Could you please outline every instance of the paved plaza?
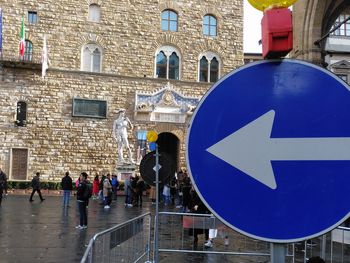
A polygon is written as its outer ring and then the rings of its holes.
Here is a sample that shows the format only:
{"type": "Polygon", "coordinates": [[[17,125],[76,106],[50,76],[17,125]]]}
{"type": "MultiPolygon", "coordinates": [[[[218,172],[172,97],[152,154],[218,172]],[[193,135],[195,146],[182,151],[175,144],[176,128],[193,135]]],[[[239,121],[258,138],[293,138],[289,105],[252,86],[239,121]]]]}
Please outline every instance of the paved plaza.
{"type": "MultiPolygon", "coordinates": [[[[29,202],[29,195],[8,195],[3,201],[0,211],[0,263],[31,263],[36,262],[55,263],[80,262],[87,245],[94,234],[145,213],[150,212],[154,215],[155,206],[150,203],[146,197],[142,208],[138,207],[124,208],[124,197],[120,196],[117,201],[112,202],[111,209],[107,210],[103,208],[99,201],[90,199],[88,211],[88,228],[85,230],[78,230],[74,227],[78,224],[78,214],[75,197],[71,197],[71,206],[67,209],[63,209],[61,205],[61,196],[44,196],[45,201],[41,202],[38,196],[34,195],[34,202],[29,202]]],[[[161,253],[159,259],[161,263],[190,262],[267,262],[253,260],[243,261],[239,259],[230,259],[222,255],[184,254],[173,254],[161,253]]],[[[161,224],[163,228],[171,227],[166,218],[161,218],[161,224]]],[[[189,247],[191,250],[191,237],[186,236],[189,247]]],[[[165,208],[161,206],[161,211],[167,210],[176,211],[175,209],[165,208]]],[[[203,243],[205,237],[201,236],[199,241],[203,243]]],[[[160,237],[161,242],[165,237],[160,237]]],[[[219,245],[219,241],[215,244],[219,245]]]]}
{"type": "MultiPolygon", "coordinates": [[[[70,263],[80,262],[87,245],[94,234],[150,211],[154,217],[155,206],[150,203],[146,196],[143,207],[124,207],[124,197],[120,196],[117,201],[112,202],[111,209],[105,210],[99,201],[90,199],[88,211],[88,228],[84,230],[78,230],[74,227],[78,224],[78,214],[75,197],[72,196],[71,205],[68,209],[63,209],[61,205],[61,196],[44,196],[45,201],[41,202],[38,196],[34,196],[34,202],[29,202],[29,195],[8,195],[3,201],[0,211],[0,263],[7,263],[70,263]]],[[[237,263],[264,263],[269,262],[269,257],[254,257],[226,256],[222,254],[170,253],[161,252],[159,256],[159,263],[166,263],[193,262],[216,263],[228,262],[237,263]]],[[[160,247],[175,248],[181,243],[181,248],[191,250],[203,250],[204,234],[199,237],[198,248],[193,248],[193,237],[188,235],[174,234],[183,231],[181,224],[172,217],[160,217],[160,247]],[[177,240],[177,243],[169,243],[170,239],[177,240]]],[[[260,252],[264,253],[269,250],[269,244],[250,239],[233,231],[229,233],[230,239],[230,247],[225,247],[222,238],[215,239],[215,251],[260,252]]],[[[179,209],[165,207],[161,205],[161,211],[179,212],[179,209]]],[[[297,262],[302,262],[299,255],[297,262]]]]}
{"type": "Polygon", "coordinates": [[[0,208],[0,263],[22,263],[43,262],[47,263],[72,262],[80,262],[80,261],[88,243],[95,233],[123,222],[140,214],[150,211],[151,204],[146,202],[143,208],[124,208],[124,201],[122,197],[117,202],[113,202],[110,210],[105,210],[98,200],[90,200],[88,211],[88,229],[82,231],[75,228],[78,223],[78,215],[75,196],[71,200],[71,207],[67,209],[62,209],[60,196],[43,196],[47,199],[41,203],[39,197],[34,195],[34,202],[28,202],[29,196],[21,196],[9,195],[3,202],[0,208]]]}

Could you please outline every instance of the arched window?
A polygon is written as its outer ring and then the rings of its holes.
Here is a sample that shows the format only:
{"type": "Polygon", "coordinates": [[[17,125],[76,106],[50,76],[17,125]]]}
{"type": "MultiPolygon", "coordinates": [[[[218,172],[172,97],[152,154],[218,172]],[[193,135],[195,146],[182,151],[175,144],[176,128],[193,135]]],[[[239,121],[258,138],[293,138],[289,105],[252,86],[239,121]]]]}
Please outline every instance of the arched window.
{"type": "Polygon", "coordinates": [[[94,44],[88,44],[84,46],[83,45],[82,54],[82,58],[81,69],[84,71],[97,72],[101,72],[102,63],[102,53],[101,49],[98,45],[94,44]]]}
{"type": "Polygon", "coordinates": [[[170,55],[169,60],[169,79],[179,79],[179,59],[178,55],[174,52],[170,55]]]}
{"type": "Polygon", "coordinates": [[[219,63],[215,56],[211,61],[210,64],[210,82],[216,82],[218,79],[219,67],[219,63]]]}
{"type": "Polygon", "coordinates": [[[219,57],[215,54],[211,52],[207,52],[199,56],[199,81],[202,82],[215,82],[219,79],[220,65],[220,61],[219,57]]]}
{"type": "Polygon", "coordinates": [[[171,10],[164,10],[161,15],[161,29],[165,31],[177,31],[178,27],[178,17],[177,13],[171,10]]]}
{"type": "Polygon", "coordinates": [[[207,82],[208,80],[208,61],[206,57],[204,55],[200,60],[200,79],[198,79],[202,82],[207,82]]]}
{"type": "Polygon", "coordinates": [[[170,46],[165,46],[161,48],[156,52],[156,68],[155,72],[156,72],[155,77],[159,78],[172,79],[180,79],[180,55],[179,51],[175,48],[170,46]]]}
{"type": "Polygon", "coordinates": [[[16,114],[16,125],[19,126],[26,126],[26,120],[27,106],[26,102],[20,101],[17,103],[16,114]]]}
{"type": "Polygon", "coordinates": [[[205,15],[203,19],[203,34],[207,36],[213,36],[211,37],[217,36],[217,19],[212,15],[205,15]]]}
{"type": "Polygon", "coordinates": [[[167,59],[163,51],[161,51],[157,56],[157,70],[156,75],[157,73],[158,78],[167,78],[167,59]]]}
{"type": "Polygon", "coordinates": [[[24,55],[23,60],[28,61],[32,61],[33,55],[33,45],[31,41],[27,40],[25,40],[25,51],[24,55]]]}
{"type": "Polygon", "coordinates": [[[90,6],[89,4],[88,16],[88,20],[94,22],[100,22],[101,10],[99,5],[95,4],[91,4],[90,6]]]}

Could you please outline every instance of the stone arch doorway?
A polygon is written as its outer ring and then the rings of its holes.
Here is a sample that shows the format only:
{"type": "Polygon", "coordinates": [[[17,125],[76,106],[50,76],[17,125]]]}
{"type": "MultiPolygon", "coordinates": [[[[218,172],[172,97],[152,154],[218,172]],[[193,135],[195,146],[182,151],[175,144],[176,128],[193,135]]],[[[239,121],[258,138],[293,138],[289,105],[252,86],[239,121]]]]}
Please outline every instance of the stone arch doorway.
{"type": "Polygon", "coordinates": [[[328,33],[339,15],[350,6],[350,2],[347,0],[304,0],[298,0],[293,6],[293,13],[294,49],[290,56],[293,58],[307,60],[320,65],[324,65],[325,46],[327,38],[317,43],[314,43],[319,40],[328,33]]]}
{"type": "Polygon", "coordinates": [[[170,156],[174,161],[175,167],[177,172],[178,165],[179,147],[179,141],[178,137],[171,133],[167,132],[163,132],[158,135],[158,138],[157,143],[160,151],[164,152],[170,155],[170,156]]]}

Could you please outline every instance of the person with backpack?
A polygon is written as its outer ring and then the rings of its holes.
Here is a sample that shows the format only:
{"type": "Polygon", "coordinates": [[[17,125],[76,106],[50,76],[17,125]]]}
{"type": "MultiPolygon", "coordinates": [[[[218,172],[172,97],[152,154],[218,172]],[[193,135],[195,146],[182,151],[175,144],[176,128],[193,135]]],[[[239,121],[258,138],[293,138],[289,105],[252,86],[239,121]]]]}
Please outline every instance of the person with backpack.
{"type": "Polygon", "coordinates": [[[80,181],[77,190],[77,202],[79,211],[80,219],[80,224],[75,228],[82,230],[82,229],[86,229],[88,224],[87,215],[87,204],[90,197],[92,193],[91,192],[88,185],[87,184],[87,180],[88,176],[86,172],[82,172],[80,175],[80,181]]]}

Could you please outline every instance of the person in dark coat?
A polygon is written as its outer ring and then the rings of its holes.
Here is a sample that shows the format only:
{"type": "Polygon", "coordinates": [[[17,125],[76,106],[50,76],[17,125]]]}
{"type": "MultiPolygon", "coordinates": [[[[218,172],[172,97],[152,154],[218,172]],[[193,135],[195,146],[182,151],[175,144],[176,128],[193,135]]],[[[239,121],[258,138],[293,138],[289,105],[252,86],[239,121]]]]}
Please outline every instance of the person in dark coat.
{"type": "Polygon", "coordinates": [[[7,178],[6,174],[1,170],[1,167],[0,169],[0,206],[1,206],[3,194],[4,189],[5,191],[6,193],[7,178]]]}
{"type": "Polygon", "coordinates": [[[182,194],[183,194],[182,199],[183,212],[188,212],[190,209],[191,196],[190,194],[192,186],[191,187],[191,182],[189,177],[185,177],[187,178],[184,178],[183,184],[181,188],[182,194]]]}
{"type": "Polygon", "coordinates": [[[61,183],[61,187],[63,191],[63,198],[62,207],[69,207],[69,204],[71,192],[73,188],[72,179],[69,175],[69,172],[67,171],[62,179],[61,183]]]}
{"type": "MultiPolygon", "coordinates": [[[[204,214],[210,214],[210,212],[203,202],[202,201],[194,189],[192,189],[191,192],[191,203],[190,201],[191,210],[193,213],[204,214]]],[[[212,246],[211,242],[209,239],[209,229],[204,229],[194,228],[193,230],[194,242],[194,246],[197,246],[198,242],[198,235],[203,233],[204,231],[206,243],[205,244],[206,248],[208,246],[212,246]],[[210,241],[210,245],[209,244],[210,241]]]]}
{"type": "Polygon", "coordinates": [[[34,193],[37,192],[39,195],[41,201],[42,201],[46,200],[42,197],[40,184],[40,174],[38,171],[35,176],[33,178],[31,183],[32,185],[32,189],[33,189],[31,194],[30,197],[29,201],[32,202],[34,201],[33,198],[34,193]]]}
{"type": "Polygon", "coordinates": [[[88,224],[87,217],[87,204],[89,197],[88,191],[89,191],[86,181],[88,176],[86,172],[82,172],[80,175],[80,181],[77,190],[77,201],[79,212],[80,218],[79,225],[75,227],[78,229],[86,229],[88,224]]]}
{"type": "Polygon", "coordinates": [[[143,199],[142,199],[144,188],[145,190],[145,183],[143,179],[141,178],[137,181],[136,188],[136,193],[135,193],[136,195],[135,206],[139,206],[142,207],[142,205],[143,199]]]}

